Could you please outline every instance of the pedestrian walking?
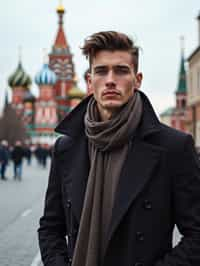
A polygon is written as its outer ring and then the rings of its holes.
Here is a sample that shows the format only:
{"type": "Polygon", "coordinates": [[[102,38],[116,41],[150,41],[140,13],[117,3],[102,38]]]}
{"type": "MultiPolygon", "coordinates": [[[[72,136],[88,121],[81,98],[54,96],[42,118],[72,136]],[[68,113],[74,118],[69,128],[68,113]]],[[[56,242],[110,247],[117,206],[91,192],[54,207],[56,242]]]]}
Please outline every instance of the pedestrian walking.
{"type": "Polygon", "coordinates": [[[43,162],[42,161],[42,157],[43,153],[42,144],[38,143],[35,149],[35,155],[38,165],[38,166],[42,166],[43,162]]]}
{"type": "Polygon", "coordinates": [[[20,142],[19,140],[17,141],[16,142],[11,154],[11,157],[13,161],[14,173],[14,180],[19,180],[19,182],[22,178],[22,167],[24,155],[25,155],[24,150],[22,146],[21,140],[20,142]]]}
{"type": "Polygon", "coordinates": [[[0,146],[0,176],[2,180],[7,180],[6,175],[6,169],[8,164],[9,158],[9,153],[8,142],[6,140],[2,140],[0,146]]]}
{"type": "Polygon", "coordinates": [[[65,135],[57,140],[54,149],[45,203],[44,213],[40,220],[39,235],[39,242],[43,262],[45,266],[199,266],[200,262],[200,166],[191,136],[166,126],[159,121],[147,96],[139,90],[142,80],[142,73],[138,71],[139,50],[133,41],[125,34],[112,31],[95,33],[86,40],[82,49],[89,61],[90,70],[87,76],[88,87],[92,94],[86,98],[57,126],[56,132],[65,135]],[[176,247],[172,246],[173,229],[176,224],[182,236],[180,243],[176,247]]]}
{"type": "Polygon", "coordinates": [[[49,155],[49,150],[48,152],[47,146],[48,145],[44,144],[42,145],[41,146],[41,156],[40,154],[41,158],[41,164],[43,168],[46,168],[47,164],[47,159],[49,155]]]}
{"type": "Polygon", "coordinates": [[[26,145],[24,148],[24,155],[27,161],[27,163],[30,167],[31,163],[32,156],[31,147],[30,149],[29,145],[26,145]]]}

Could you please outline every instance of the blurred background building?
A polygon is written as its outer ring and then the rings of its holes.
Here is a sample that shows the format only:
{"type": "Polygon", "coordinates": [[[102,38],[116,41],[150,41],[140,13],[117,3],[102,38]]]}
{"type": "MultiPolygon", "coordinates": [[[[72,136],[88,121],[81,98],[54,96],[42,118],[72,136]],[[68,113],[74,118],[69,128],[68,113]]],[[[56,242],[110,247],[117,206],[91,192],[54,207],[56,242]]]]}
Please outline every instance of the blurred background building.
{"type": "Polygon", "coordinates": [[[65,34],[64,25],[64,17],[65,11],[64,7],[61,3],[57,8],[58,20],[58,28],[55,40],[49,55],[45,54],[44,57],[44,63],[40,70],[35,76],[34,80],[25,72],[22,61],[21,54],[19,57],[19,61],[16,70],[12,73],[8,79],[8,83],[12,91],[11,107],[14,109],[17,115],[23,123],[25,127],[27,138],[33,143],[44,143],[53,144],[55,140],[56,136],[54,129],[58,122],[82,100],[85,94],[78,86],[78,82],[76,74],[71,51],[65,34]],[[32,82],[36,83],[39,89],[39,96],[36,98],[31,91],[31,87],[32,82]]]}
{"type": "MultiPolygon", "coordinates": [[[[58,23],[58,27],[55,40],[50,51],[44,53],[43,65],[38,69],[40,69],[33,78],[24,70],[20,51],[19,56],[19,61],[16,70],[8,77],[8,84],[12,91],[11,103],[8,103],[8,97],[6,93],[5,105],[2,118],[0,120],[0,125],[2,129],[0,133],[0,139],[6,139],[6,136],[12,136],[12,140],[16,136],[23,136],[22,140],[27,140],[32,143],[46,143],[52,146],[57,136],[54,131],[55,125],[68,113],[89,93],[88,88],[86,93],[81,90],[78,86],[78,81],[73,60],[73,56],[64,29],[64,22],[65,8],[61,3],[57,8],[58,23]],[[31,87],[34,82],[39,88],[39,96],[35,97],[31,91],[31,87]],[[11,125],[15,122],[15,131],[11,125]]],[[[185,59],[184,48],[184,38],[181,36],[181,43],[180,64],[175,93],[175,105],[164,110],[160,115],[160,120],[164,123],[179,130],[192,134],[197,148],[200,148],[200,12],[197,17],[198,33],[198,43],[196,48],[187,59],[185,59]]]]}
{"type": "Polygon", "coordinates": [[[198,42],[197,47],[185,61],[184,54],[184,41],[181,37],[181,54],[180,67],[178,79],[178,83],[177,88],[175,92],[175,106],[169,108],[160,114],[160,118],[162,122],[166,124],[179,130],[185,131],[193,136],[197,149],[200,149],[200,12],[197,17],[198,33],[198,42]],[[187,60],[187,70],[185,66],[187,60]]]}

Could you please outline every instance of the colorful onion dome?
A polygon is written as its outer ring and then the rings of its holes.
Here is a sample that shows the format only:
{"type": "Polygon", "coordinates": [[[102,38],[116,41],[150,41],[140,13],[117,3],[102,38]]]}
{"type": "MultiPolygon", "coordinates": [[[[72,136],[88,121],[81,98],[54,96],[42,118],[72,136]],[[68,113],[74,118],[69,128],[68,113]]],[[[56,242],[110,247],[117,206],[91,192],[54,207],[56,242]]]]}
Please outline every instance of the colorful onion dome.
{"type": "Polygon", "coordinates": [[[56,74],[49,68],[48,64],[44,64],[42,69],[37,74],[35,78],[35,80],[36,84],[40,86],[43,85],[54,85],[56,83],[57,79],[56,74]]]}
{"type": "Polygon", "coordinates": [[[19,62],[18,66],[14,73],[8,78],[8,83],[11,88],[18,87],[20,86],[25,88],[28,89],[31,84],[31,79],[29,75],[25,73],[25,72],[22,66],[21,62],[19,62]]]}
{"type": "Polygon", "coordinates": [[[85,93],[76,86],[74,86],[69,90],[68,95],[69,99],[75,99],[73,98],[83,99],[86,95],[85,93]]]}

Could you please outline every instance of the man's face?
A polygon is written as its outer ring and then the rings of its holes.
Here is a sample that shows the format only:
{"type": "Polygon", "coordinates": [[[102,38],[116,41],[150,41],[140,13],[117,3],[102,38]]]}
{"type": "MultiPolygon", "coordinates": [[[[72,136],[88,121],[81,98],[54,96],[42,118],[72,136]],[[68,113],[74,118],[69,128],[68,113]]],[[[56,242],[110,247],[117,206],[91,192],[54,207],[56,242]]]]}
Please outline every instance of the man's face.
{"type": "Polygon", "coordinates": [[[99,111],[105,110],[110,111],[116,112],[120,108],[133,96],[135,89],[139,89],[142,79],[142,73],[135,73],[131,55],[129,52],[116,50],[117,51],[104,51],[104,50],[97,53],[95,57],[93,58],[91,68],[91,72],[88,76],[88,89],[93,92],[93,93],[98,105],[99,111]]]}

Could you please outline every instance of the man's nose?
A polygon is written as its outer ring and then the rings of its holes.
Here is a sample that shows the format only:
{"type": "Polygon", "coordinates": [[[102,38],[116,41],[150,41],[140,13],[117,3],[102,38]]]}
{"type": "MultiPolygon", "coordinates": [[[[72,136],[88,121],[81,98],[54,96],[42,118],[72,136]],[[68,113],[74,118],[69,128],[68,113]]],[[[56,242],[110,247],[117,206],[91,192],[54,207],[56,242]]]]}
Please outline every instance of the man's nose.
{"type": "Polygon", "coordinates": [[[108,86],[117,84],[115,82],[115,78],[114,74],[112,70],[111,70],[107,73],[106,80],[106,85],[108,86]]]}

